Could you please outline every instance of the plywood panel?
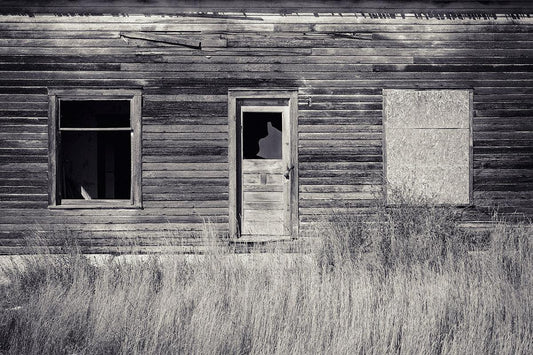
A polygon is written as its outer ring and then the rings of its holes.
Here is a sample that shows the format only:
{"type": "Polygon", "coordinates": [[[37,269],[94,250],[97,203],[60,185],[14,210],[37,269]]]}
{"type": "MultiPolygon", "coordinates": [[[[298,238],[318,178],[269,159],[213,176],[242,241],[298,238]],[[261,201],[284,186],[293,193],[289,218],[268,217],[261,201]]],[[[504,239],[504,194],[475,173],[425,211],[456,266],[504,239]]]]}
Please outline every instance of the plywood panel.
{"type": "Polygon", "coordinates": [[[385,162],[387,185],[387,197],[389,202],[395,202],[396,194],[400,193],[422,197],[439,204],[469,204],[471,197],[471,148],[470,113],[471,109],[470,92],[457,90],[424,91],[404,90],[387,90],[384,95],[385,139],[385,162]]]}

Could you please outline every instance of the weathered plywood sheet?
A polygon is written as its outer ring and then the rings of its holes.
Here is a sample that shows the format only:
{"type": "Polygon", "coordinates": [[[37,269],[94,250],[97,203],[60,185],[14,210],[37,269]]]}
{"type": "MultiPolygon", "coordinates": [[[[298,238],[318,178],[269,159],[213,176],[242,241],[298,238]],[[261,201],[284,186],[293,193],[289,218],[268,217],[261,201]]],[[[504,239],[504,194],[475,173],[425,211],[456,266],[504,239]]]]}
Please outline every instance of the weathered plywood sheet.
{"type": "Polygon", "coordinates": [[[469,91],[465,90],[386,90],[385,116],[387,119],[387,128],[434,128],[469,129],[469,91]]]}
{"type": "Polygon", "coordinates": [[[384,90],[385,158],[385,164],[387,183],[387,198],[393,203],[397,192],[426,198],[436,203],[465,205],[470,203],[470,144],[471,140],[470,129],[470,92],[466,90],[384,90]]]}

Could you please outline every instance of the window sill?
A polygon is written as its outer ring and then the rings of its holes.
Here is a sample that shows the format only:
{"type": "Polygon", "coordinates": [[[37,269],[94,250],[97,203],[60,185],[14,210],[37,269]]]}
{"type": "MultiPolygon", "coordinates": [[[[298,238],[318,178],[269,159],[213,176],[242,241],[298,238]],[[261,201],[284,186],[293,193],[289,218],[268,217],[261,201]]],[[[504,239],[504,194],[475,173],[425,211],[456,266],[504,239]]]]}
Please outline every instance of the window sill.
{"type": "Polygon", "coordinates": [[[134,205],[131,200],[62,200],[60,205],[51,205],[47,207],[50,209],[111,209],[142,209],[142,205],[134,205]]]}

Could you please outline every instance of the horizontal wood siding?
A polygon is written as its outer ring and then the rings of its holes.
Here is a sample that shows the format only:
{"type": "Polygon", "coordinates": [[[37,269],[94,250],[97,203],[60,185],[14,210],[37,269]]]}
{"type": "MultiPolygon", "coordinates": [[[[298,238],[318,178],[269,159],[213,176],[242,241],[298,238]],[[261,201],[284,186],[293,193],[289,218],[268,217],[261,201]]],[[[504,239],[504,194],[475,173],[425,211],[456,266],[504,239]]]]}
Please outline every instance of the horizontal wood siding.
{"type": "Polygon", "coordinates": [[[473,197],[475,206],[465,213],[470,219],[486,219],[489,208],[498,207],[501,212],[533,213],[533,18],[497,12],[498,16],[439,18],[407,13],[383,17],[359,13],[334,14],[290,13],[281,16],[263,9],[245,17],[242,12],[205,16],[101,16],[0,15],[0,253],[18,252],[26,235],[56,236],[74,235],[91,251],[114,251],[120,244],[153,251],[152,245],[169,242],[185,250],[202,244],[200,232],[207,222],[224,234],[228,227],[228,88],[241,87],[259,88],[292,87],[299,88],[299,203],[300,225],[303,235],[334,208],[363,211],[382,197],[382,90],[388,88],[448,88],[473,89],[473,197]],[[81,88],[143,88],[142,131],[142,185],[144,209],[92,210],[51,210],[47,208],[48,134],[48,88],[81,88]],[[175,42],[201,41],[201,50],[168,43],[126,37],[125,32],[170,36],[175,42]]]}

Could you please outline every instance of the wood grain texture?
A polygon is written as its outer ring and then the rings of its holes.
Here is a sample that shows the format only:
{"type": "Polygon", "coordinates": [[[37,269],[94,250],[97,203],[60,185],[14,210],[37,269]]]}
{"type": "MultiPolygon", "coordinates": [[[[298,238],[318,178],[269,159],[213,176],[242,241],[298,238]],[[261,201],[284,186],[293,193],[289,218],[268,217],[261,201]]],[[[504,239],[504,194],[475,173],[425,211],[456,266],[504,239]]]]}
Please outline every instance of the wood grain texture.
{"type": "MultiPolygon", "coordinates": [[[[267,3],[202,1],[182,2],[171,9],[163,0],[146,3],[132,1],[42,2],[21,0],[0,3],[0,44],[0,253],[20,252],[24,236],[41,233],[52,240],[54,235],[76,233],[86,249],[98,252],[134,250],[125,244],[139,238],[138,250],[155,251],[165,238],[185,250],[199,249],[201,229],[210,222],[221,234],[232,235],[232,191],[235,187],[232,142],[232,107],[228,102],[228,88],[248,90],[298,88],[290,94],[292,122],[294,162],[291,213],[298,222],[295,227],[307,232],[333,209],[362,213],[383,196],[383,120],[382,89],[459,89],[472,91],[472,205],[464,214],[466,219],[484,221],[494,207],[501,213],[517,212],[532,217],[533,165],[533,25],[531,4],[525,1],[501,2],[401,2],[397,1],[327,2],[276,1],[267,3]],[[48,100],[47,88],[71,89],[143,90],[139,99],[140,133],[135,154],[139,154],[143,167],[134,173],[143,209],[67,210],[47,209],[54,194],[48,175],[54,168],[53,157],[49,157],[49,112],[55,108],[48,100]],[[212,42],[202,50],[138,38],[120,38],[123,32],[150,34],[169,41],[212,42]]],[[[257,197],[276,188],[276,177],[268,177],[264,188],[250,185],[245,192],[257,197]]],[[[263,205],[272,218],[284,205],[271,200],[263,205]]],[[[244,201],[245,206],[257,209],[259,201],[244,201]]],[[[244,177],[251,182],[262,179],[258,173],[244,177]]]]}

